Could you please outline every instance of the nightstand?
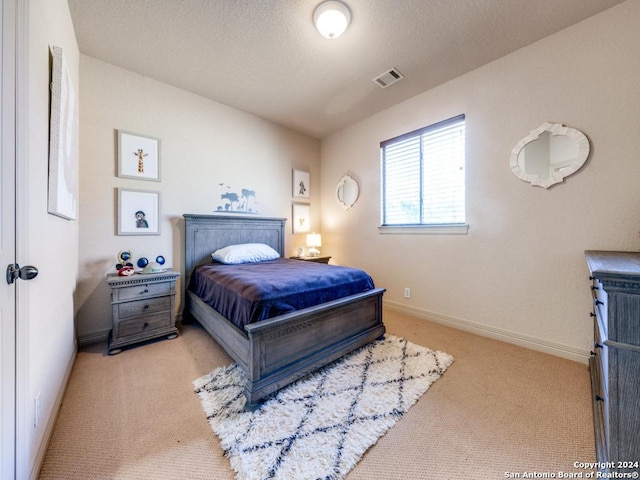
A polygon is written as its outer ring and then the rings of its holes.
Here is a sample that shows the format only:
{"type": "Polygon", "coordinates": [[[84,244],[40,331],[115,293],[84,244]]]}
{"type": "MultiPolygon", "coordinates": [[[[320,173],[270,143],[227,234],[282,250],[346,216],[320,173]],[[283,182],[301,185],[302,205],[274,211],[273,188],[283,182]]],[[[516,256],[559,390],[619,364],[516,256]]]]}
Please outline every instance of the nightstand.
{"type": "Polygon", "coordinates": [[[294,256],[288,258],[293,259],[307,261],[318,263],[323,263],[328,264],[330,259],[331,259],[331,256],[294,256]]]}
{"type": "Polygon", "coordinates": [[[175,325],[175,283],[180,274],[174,271],[167,271],[162,273],[150,274],[134,274],[130,276],[107,275],[107,281],[111,289],[112,319],[112,330],[109,336],[109,355],[114,355],[122,352],[120,347],[164,336],[170,339],[177,338],[178,331],[175,325]]]}

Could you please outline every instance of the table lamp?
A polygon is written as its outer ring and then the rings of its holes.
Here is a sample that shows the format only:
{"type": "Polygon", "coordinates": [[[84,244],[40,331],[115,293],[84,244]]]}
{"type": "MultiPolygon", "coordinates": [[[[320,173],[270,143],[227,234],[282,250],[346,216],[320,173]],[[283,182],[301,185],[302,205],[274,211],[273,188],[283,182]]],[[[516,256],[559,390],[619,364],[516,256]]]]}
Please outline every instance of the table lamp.
{"type": "Polygon", "coordinates": [[[310,256],[319,256],[320,252],[316,247],[322,246],[321,239],[321,234],[311,233],[313,234],[307,234],[306,239],[306,246],[309,247],[308,254],[310,256]]]}

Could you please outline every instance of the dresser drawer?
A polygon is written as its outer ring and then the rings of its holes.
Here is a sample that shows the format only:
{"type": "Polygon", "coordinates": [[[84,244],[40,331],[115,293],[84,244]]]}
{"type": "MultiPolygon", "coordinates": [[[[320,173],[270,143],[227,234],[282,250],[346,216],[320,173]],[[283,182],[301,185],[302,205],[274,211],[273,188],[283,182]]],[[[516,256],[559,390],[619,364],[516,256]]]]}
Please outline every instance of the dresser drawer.
{"type": "Polygon", "coordinates": [[[122,303],[116,305],[118,318],[122,319],[130,317],[166,311],[171,309],[171,304],[172,296],[165,296],[163,297],[150,298],[122,303]]]}
{"type": "Polygon", "coordinates": [[[162,283],[149,283],[141,284],[114,289],[113,296],[113,301],[127,301],[147,297],[165,295],[172,293],[174,290],[174,282],[164,282],[162,283]]]}
{"type": "Polygon", "coordinates": [[[173,320],[171,312],[167,312],[128,320],[124,320],[117,323],[117,331],[114,335],[118,338],[134,335],[154,330],[172,326],[173,324],[173,320]]]}
{"type": "Polygon", "coordinates": [[[594,278],[591,288],[592,292],[594,309],[602,334],[602,338],[608,338],[608,322],[607,318],[608,314],[608,296],[601,283],[594,278]]]}
{"type": "Polygon", "coordinates": [[[598,375],[600,379],[604,390],[603,393],[604,396],[608,395],[608,382],[609,360],[609,350],[604,341],[600,323],[596,320],[594,323],[594,343],[592,351],[594,352],[594,356],[597,361],[598,375]]]}
{"type": "Polygon", "coordinates": [[[596,279],[593,279],[591,289],[593,293],[594,301],[598,300],[603,303],[606,304],[607,297],[607,293],[604,289],[602,284],[596,279]]]}

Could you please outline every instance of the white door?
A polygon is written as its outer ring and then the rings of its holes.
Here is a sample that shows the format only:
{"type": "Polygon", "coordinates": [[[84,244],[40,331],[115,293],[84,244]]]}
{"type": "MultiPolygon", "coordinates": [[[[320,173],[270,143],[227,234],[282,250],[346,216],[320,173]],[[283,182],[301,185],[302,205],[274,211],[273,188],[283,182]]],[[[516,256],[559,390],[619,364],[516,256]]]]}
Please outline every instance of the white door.
{"type": "Polygon", "coordinates": [[[14,263],[16,258],[15,216],[16,152],[16,87],[15,83],[16,63],[16,24],[15,20],[16,0],[0,0],[1,21],[0,26],[0,53],[1,57],[0,92],[0,270],[3,274],[0,280],[0,378],[1,382],[0,403],[0,479],[15,479],[16,362],[16,286],[6,281],[4,273],[8,265],[14,263]]]}

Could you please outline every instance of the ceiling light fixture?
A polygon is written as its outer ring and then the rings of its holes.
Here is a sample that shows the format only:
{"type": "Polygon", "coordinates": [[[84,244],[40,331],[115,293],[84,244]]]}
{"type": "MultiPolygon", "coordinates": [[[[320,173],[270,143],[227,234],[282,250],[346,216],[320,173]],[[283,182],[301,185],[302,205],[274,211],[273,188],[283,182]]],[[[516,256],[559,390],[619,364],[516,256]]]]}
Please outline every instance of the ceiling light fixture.
{"type": "Polygon", "coordinates": [[[333,39],[338,37],[344,33],[350,22],[351,16],[348,7],[344,4],[335,0],[327,0],[319,5],[315,10],[313,16],[314,23],[319,32],[325,37],[329,39],[333,39]]]}

